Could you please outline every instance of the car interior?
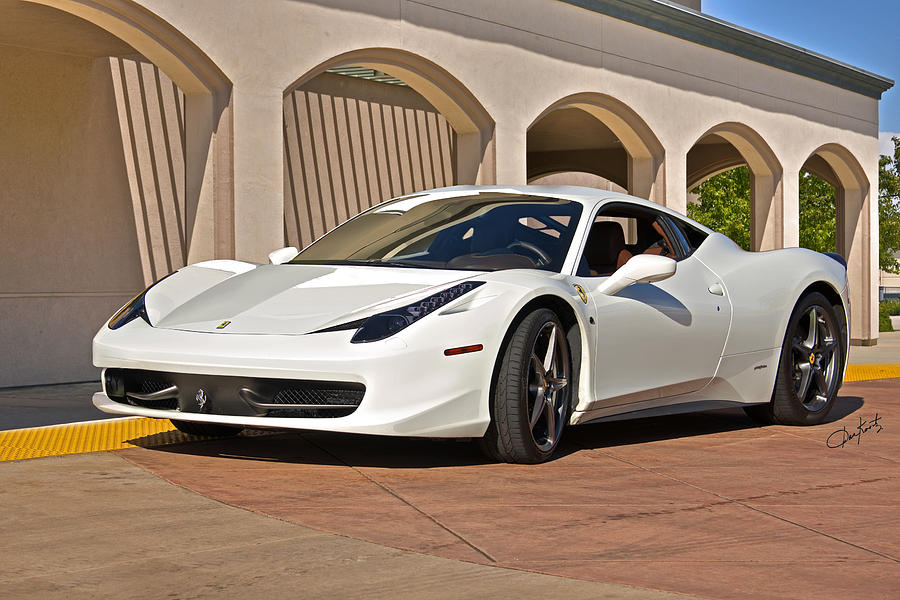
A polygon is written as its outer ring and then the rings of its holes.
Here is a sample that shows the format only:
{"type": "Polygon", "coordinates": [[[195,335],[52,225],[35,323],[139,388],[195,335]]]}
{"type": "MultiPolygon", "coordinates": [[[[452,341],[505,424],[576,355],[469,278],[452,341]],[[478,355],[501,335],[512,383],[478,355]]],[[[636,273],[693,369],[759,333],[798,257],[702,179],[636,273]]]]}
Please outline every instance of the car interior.
{"type": "Polygon", "coordinates": [[[576,202],[562,205],[517,203],[498,206],[474,218],[464,220],[448,227],[404,250],[403,255],[397,255],[394,259],[429,261],[450,269],[497,270],[520,268],[532,268],[560,271],[577,224],[580,208],[576,202]]]}
{"type": "Polygon", "coordinates": [[[671,224],[659,213],[639,207],[615,205],[601,209],[592,226],[576,275],[586,277],[610,275],[623,265],[632,257],[638,254],[650,254],[668,257],[679,260],[685,256],[679,247],[673,243],[674,232],[671,224]],[[626,228],[630,235],[626,239],[626,228]]]}

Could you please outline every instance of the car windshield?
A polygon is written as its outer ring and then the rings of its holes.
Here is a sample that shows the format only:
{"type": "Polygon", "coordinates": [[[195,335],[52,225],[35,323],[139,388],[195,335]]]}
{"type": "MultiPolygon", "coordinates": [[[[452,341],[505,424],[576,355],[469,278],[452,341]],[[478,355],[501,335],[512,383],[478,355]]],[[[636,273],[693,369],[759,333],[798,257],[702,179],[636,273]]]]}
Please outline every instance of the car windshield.
{"type": "Polygon", "coordinates": [[[489,271],[520,268],[560,271],[573,238],[582,210],[580,203],[567,200],[534,196],[479,192],[454,192],[406,196],[374,207],[336,228],[302,251],[290,262],[294,264],[351,264],[489,271]]]}

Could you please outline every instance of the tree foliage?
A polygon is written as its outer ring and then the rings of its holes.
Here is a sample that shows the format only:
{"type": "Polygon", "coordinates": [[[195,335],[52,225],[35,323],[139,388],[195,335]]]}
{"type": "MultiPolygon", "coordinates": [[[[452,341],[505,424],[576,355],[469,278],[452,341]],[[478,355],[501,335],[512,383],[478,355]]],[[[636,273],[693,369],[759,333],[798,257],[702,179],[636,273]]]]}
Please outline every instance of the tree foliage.
{"type": "MultiPolygon", "coordinates": [[[[691,191],[699,197],[697,202],[687,204],[688,216],[712,229],[728,236],[744,249],[750,250],[750,173],[748,167],[743,166],[712,176],[691,191]]],[[[832,185],[806,171],[800,173],[800,199],[799,231],[800,246],[823,252],[836,251],[836,224],[835,191],[832,185]]],[[[900,138],[894,138],[894,153],[892,157],[882,156],[879,162],[879,238],[880,242],[879,263],[881,270],[900,274],[900,262],[895,256],[900,250],[900,138]]]]}
{"type": "Polygon", "coordinates": [[[893,156],[881,156],[879,160],[879,227],[880,231],[879,258],[880,269],[892,273],[900,273],[900,263],[895,255],[900,251],[900,138],[894,136],[893,140],[894,148],[893,156]]]}
{"type": "Polygon", "coordinates": [[[750,173],[748,167],[742,166],[716,175],[704,181],[691,192],[699,196],[698,202],[688,204],[687,209],[688,216],[706,226],[731,238],[737,245],[746,250],[750,250],[750,173]]]}
{"type": "Polygon", "coordinates": [[[800,174],[799,199],[799,246],[821,252],[834,252],[836,248],[835,191],[832,186],[820,178],[803,170],[800,174]]]}

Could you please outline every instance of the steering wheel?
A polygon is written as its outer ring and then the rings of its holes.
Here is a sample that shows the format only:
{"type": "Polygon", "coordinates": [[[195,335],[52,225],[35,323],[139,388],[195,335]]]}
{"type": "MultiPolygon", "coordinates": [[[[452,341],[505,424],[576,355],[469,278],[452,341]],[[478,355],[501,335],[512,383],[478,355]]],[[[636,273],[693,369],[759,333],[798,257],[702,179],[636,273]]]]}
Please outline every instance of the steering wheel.
{"type": "Polygon", "coordinates": [[[512,242],[506,246],[507,249],[515,251],[516,248],[520,248],[535,257],[537,257],[537,261],[535,261],[536,267],[545,266],[551,262],[551,258],[543,249],[532,243],[518,240],[512,242]]]}

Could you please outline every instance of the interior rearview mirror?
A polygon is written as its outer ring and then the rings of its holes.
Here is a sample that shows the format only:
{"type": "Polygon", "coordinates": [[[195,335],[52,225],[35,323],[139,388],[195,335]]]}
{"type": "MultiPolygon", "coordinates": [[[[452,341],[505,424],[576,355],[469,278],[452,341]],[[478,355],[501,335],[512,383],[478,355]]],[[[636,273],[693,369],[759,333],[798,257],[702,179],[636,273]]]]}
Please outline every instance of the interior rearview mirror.
{"type": "Polygon", "coordinates": [[[597,291],[606,295],[613,295],[625,288],[636,283],[650,283],[660,281],[668,278],[675,274],[677,263],[673,259],[657,255],[641,254],[634,256],[630,259],[597,288],[597,291]]]}
{"type": "Polygon", "coordinates": [[[292,246],[278,249],[268,254],[269,261],[274,265],[280,265],[294,258],[298,253],[298,249],[292,246]]]}

